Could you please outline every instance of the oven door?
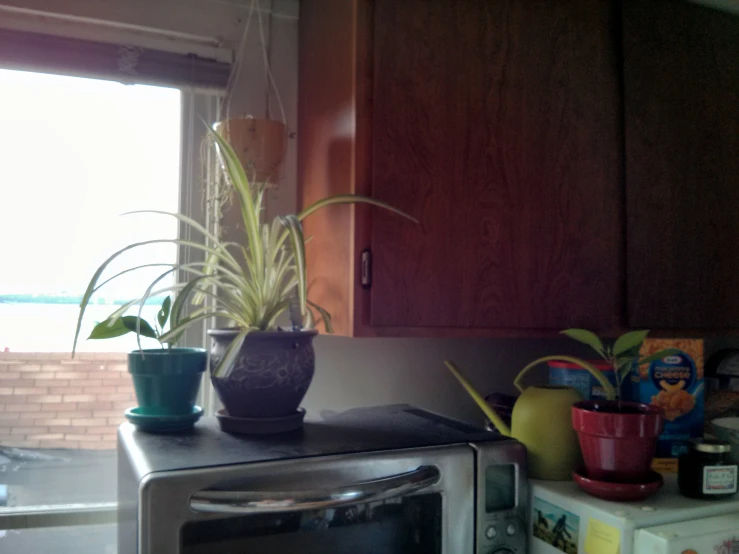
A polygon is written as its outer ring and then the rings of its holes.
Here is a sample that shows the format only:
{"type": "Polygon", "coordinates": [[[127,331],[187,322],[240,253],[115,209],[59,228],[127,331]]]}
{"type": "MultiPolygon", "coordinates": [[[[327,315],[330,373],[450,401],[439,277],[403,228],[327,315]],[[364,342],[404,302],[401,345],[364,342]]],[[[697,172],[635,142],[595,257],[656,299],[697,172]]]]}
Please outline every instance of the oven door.
{"type": "Polygon", "coordinates": [[[138,534],[139,554],[265,554],[282,553],[319,554],[472,554],[474,545],[474,452],[468,445],[440,447],[304,459],[153,474],[147,477],[140,491],[138,534]]]}

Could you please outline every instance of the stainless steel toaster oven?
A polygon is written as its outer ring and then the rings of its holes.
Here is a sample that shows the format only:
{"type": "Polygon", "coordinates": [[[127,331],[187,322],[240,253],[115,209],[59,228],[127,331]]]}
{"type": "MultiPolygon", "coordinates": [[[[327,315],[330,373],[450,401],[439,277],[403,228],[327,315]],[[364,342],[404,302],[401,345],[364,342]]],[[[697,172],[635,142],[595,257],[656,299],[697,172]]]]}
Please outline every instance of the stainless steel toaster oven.
{"type": "Polygon", "coordinates": [[[527,501],[526,454],[522,444],[409,405],[363,408],[306,420],[301,432],[265,437],[235,437],[219,431],[216,420],[204,419],[188,435],[155,435],[143,433],[126,423],[119,430],[119,554],[270,554],[274,553],[371,554],[525,554],[527,501]]]}

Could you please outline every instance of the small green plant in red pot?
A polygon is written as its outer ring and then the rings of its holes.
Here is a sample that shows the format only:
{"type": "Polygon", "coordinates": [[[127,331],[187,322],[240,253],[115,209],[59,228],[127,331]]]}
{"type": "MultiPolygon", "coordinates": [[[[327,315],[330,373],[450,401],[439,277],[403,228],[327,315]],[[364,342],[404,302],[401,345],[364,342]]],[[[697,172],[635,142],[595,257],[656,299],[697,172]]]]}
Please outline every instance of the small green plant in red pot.
{"type": "Polygon", "coordinates": [[[578,435],[582,453],[589,477],[601,481],[611,481],[621,483],[639,482],[648,475],[655,451],[657,440],[663,429],[664,421],[661,409],[655,406],[631,402],[609,401],[581,401],[573,405],[572,416],[573,425],[578,435]]]}
{"type": "Polygon", "coordinates": [[[603,341],[592,332],[582,329],[569,329],[561,333],[593,348],[613,368],[616,385],[608,391],[608,401],[582,401],[573,405],[572,414],[573,426],[578,435],[588,477],[595,480],[619,483],[640,483],[649,477],[651,463],[654,456],[657,440],[663,429],[664,421],[661,409],[655,406],[634,402],[625,402],[620,399],[621,385],[633,368],[676,353],[675,349],[667,349],[639,359],[639,349],[650,331],[644,330],[627,332],[611,344],[603,341]]]}

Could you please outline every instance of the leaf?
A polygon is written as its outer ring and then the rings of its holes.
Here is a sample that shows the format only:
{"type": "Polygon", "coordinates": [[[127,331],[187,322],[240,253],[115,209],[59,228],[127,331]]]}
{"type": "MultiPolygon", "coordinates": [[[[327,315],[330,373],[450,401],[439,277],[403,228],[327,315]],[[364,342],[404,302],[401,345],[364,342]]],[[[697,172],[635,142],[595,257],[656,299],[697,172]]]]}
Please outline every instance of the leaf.
{"type": "Polygon", "coordinates": [[[136,333],[137,331],[137,324],[139,327],[138,331],[140,335],[151,338],[157,339],[158,337],[156,332],[147,321],[137,316],[124,316],[119,319],[129,331],[136,333]]]}
{"type": "Polygon", "coordinates": [[[300,304],[300,312],[303,317],[306,313],[307,289],[307,285],[305,259],[305,248],[304,237],[301,223],[297,216],[291,214],[286,216],[279,216],[280,220],[288,231],[290,235],[291,242],[294,258],[296,276],[298,280],[298,296],[300,304]]]}
{"type": "MultiPolygon", "coordinates": [[[[146,214],[163,215],[172,217],[196,230],[212,242],[216,248],[210,253],[218,252],[222,257],[227,259],[233,268],[239,268],[238,263],[234,257],[229,253],[226,247],[230,243],[223,243],[213,234],[209,232],[206,228],[195,220],[182,214],[158,210],[138,210],[121,214],[124,216],[129,215],[146,214]]],[[[204,248],[200,243],[196,243],[199,247],[204,248]]]]}
{"type": "Polygon", "coordinates": [[[118,337],[126,334],[130,332],[121,319],[119,318],[112,322],[109,319],[96,324],[88,338],[88,339],[106,339],[118,337]]]}
{"type": "Polygon", "coordinates": [[[145,264],[133,267],[123,270],[109,278],[104,281],[95,287],[93,293],[101,289],[105,285],[109,282],[127,273],[141,269],[145,268],[154,267],[171,267],[176,264],[158,263],[154,263],[150,264],[145,264]]]}
{"type": "Polygon", "coordinates": [[[157,315],[157,319],[160,327],[163,329],[169,317],[172,302],[170,296],[167,296],[163,302],[162,306],[157,315]]]}
{"type": "Polygon", "coordinates": [[[419,222],[417,219],[402,211],[384,202],[362,195],[344,194],[346,195],[336,195],[322,199],[303,209],[297,216],[301,221],[319,209],[330,205],[341,204],[354,204],[361,203],[368,204],[383,208],[388,210],[412,221],[418,224],[419,222]]]}
{"type": "Polygon", "coordinates": [[[634,366],[635,362],[637,361],[637,357],[629,356],[629,357],[616,360],[617,366],[622,379],[629,374],[634,366]]]}
{"type": "Polygon", "coordinates": [[[584,329],[568,329],[561,331],[561,333],[577,341],[588,345],[598,352],[601,356],[605,357],[605,348],[599,337],[592,332],[584,329]]]}
{"type": "MultiPolygon", "coordinates": [[[[130,244],[116,252],[103,262],[97,269],[90,280],[84,293],[80,305],[80,310],[77,321],[73,343],[72,353],[72,357],[74,357],[84,314],[93,294],[97,290],[96,285],[102,274],[110,263],[119,256],[132,249],[154,244],[174,244],[184,246],[189,246],[207,253],[218,253],[214,250],[197,242],[179,239],[154,239],[130,244]]],[[[174,214],[167,214],[180,219],[180,215],[174,214]]],[[[236,264],[237,269],[239,264],[236,264]]]]}
{"type": "Polygon", "coordinates": [[[312,309],[310,305],[306,311],[306,315],[305,320],[303,325],[303,329],[313,329],[315,326],[315,316],[312,309]]]}
{"type": "MultiPolygon", "coordinates": [[[[182,336],[187,329],[188,325],[183,326],[178,326],[175,330],[175,332],[167,331],[168,332],[163,334],[159,336],[160,344],[167,344],[171,348],[175,346],[182,336]],[[162,339],[166,335],[167,335],[166,340],[162,339]]],[[[205,308],[200,308],[194,311],[190,314],[194,317],[201,314],[206,312],[208,310],[205,308]]],[[[170,320],[171,328],[174,324],[172,320],[170,320]]]]}
{"type": "Polygon", "coordinates": [[[159,341],[162,343],[168,343],[173,342],[175,338],[179,338],[182,333],[189,327],[198,321],[213,317],[222,317],[228,319],[232,318],[230,313],[219,311],[212,311],[208,312],[202,311],[198,311],[197,314],[193,314],[178,323],[178,325],[170,329],[159,337],[159,341]]]}
{"type": "MultiPolygon", "coordinates": [[[[283,300],[276,305],[270,310],[267,311],[261,320],[261,327],[252,326],[259,330],[267,330],[274,327],[276,323],[276,319],[286,310],[289,308],[289,300],[283,300]]],[[[305,312],[309,312],[307,308],[305,312]]]]}
{"type": "Polygon", "coordinates": [[[613,346],[613,355],[618,356],[641,345],[649,333],[649,330],[637,330],[628,332],[618,337],[613,346]]]}
{"type": "Polygon", "coordinates": [[[259,227],[259,213],[255,205],[249,182],[243,167],[237,155],[228,142],[219,132],[207,127],[209,135],[215,140],[218,146],[216,151],[223,168],[236,192],[241,205],[242,216],[255,274],[262,276],[264,271],[264,264],[263,247],[259,227]]]}
{"type": "Polygon", "coordinates": [[[143,321],[142,316],[143,309],[152,291],[158,283],[176,270],[178,266],[176,266],[169,269],[157,277],[147,288],[139,303],[135,330],[136,334],[138,348],[142,350],[140,336],[149,336],[142,332],[140,328],[143,321]]]}
{"type": "Polygon", "coordinates": [[[210,277],[206,275],[203,275],[190,280],[187,284],[176,296],[171,312],[171,323],[170,328],[173,328],[179,325],[182,314],[182,310],[189,295],[202,280],[210,277]]]}
{"type": "Polygon", "coordinates": [[[682,354],[682,351],[676,348],[669,348],[659,351],[639,360],[638,364],[641,365],[647,364],[661,359],[670,356],[678,355],[682,354]]]}
{"type": "Polygon", "coordinates": [[[133,243],[117,251],[107,259],[97,269],[90,280],[88,284],[80,304],[80,310],[78,318],[73,342],[72,357],[74,357],[84,314],[87,306],[89,303],[98,280],[108,265],[118,256],[131,249],[151,244],[155,244],[172,241],[169,239],[160,239],[133,243]]]}
{"type": "Polygon", "coordinates": [[[312,307],[318,311],[324,323],[325,328],[327,333],[332,334],[334,333],[331,316],[328,311],[319,305],[309,300],[306,302],[312,307]]]}
{"type": "Polygon", "coordinates": [[[235,359],[239,352],[244,342],[251,329],[244,329],[234,339],[228,347],[224,356],[213,371],[213,376],[217,378],[226,378],[232,370],[235,359]]]}
{"type": "MultiPolygon", "coordinates": [[[[143,296],[140,300],[138,313],[138,317],[140,318],[145,304],[149,297],[152,296],[152,291],[158,283],[176,270],[187,270],[199,274],[199,272],[191,270],[193,269],[189,266],[203,266],[202,262],[194,262],[196,263],[178,265],[171,268],[160,275],[149,285],[143,296]]],[[[225,284],[220,280],[218,280],[218,286],[222,292],[225,292],[225,284]]],[[[230,303],[220,298],[220,303],[225,305],[230,303]]],[[[139,343],[139,348],[141,348],[140,344],[140,340],[137,333],[137,340],[139,343]]],[[[204,294],[208,294],[208,292],[203,290],[204,294]]],[[[215,277],[211,277],[211,279],[216,279],[215,277]]]]}
{"type": "MultiPolygon", "coordinates": [[[[126,303],[121,306],[111,315],[109,319],[114,317],[119,318],[133,306],[140,303],[141,298],[136,299],[126,303]]],[[[185,286],[181,284],[176,284],[159,289],[151,294],[151,296],[157,296],[161,294],[168,293],[182,289],[185,286]]]]}

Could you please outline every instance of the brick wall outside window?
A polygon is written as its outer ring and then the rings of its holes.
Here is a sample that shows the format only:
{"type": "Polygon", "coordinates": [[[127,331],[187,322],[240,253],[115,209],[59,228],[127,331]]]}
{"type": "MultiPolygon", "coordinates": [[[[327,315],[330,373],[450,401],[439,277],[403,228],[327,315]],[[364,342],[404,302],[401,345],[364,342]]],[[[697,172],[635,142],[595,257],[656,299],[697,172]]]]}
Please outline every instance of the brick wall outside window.
{"type": "Polygon", "coordinates": [[[68,353],[22,353],[0,352],[0,446],[27,448],[114,449],[116,445],[116,429],[124,421],[123,410],[136,405],[132,382],[127,370],[126,353],[78,353],[73,361],[68,353]]]}

